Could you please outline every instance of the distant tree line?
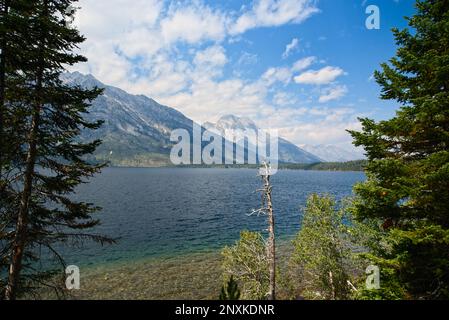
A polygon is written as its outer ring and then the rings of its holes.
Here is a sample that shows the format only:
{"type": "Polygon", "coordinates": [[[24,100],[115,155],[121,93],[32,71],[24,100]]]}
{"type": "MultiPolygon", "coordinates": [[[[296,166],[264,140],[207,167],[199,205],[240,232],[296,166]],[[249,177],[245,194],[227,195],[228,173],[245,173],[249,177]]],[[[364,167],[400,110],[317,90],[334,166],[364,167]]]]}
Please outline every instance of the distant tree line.
{"type": "Polygon", "coordinates": [[[355,160],[357,161],[339,162],[328,162],[308,164],[280,164],[279,167],[280,169],[301,170],[306,170],[329,171],[364,171],[365,165],[366,167],[367,161],[365,160],[355,160]]]}
{"type": "MultiPolygon", "coordinates": [[[[364,171],[364,168],[367,163],[367,160],[354,160],[356,161],[340,162],[333,162],[311,163],[307,164],[301,163],[279,163],[278,168],[281,170],[308,170],[331,171],[364,171]]],[[[233,169],[259,169],[261,165],[253,164],[240,164],[242,165],[234,164],[223,164],[219,165],[178,165],[175,167],[182,168],[210,168],[233,169]]]]}

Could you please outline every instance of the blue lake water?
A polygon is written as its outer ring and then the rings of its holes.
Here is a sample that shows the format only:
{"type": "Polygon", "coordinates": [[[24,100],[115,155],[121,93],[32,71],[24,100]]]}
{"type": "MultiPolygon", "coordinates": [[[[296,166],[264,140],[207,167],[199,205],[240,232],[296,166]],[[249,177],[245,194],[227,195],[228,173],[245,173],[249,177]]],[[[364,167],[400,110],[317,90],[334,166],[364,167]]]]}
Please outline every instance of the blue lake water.
{"type": "MultiPolygon", "coordinates": [[[[252,209],[261,206],[261,197],[255,190],[261,187],[261,179],[257,175],[257,170],[241,169],[127,168],[107,168],[87,184],[80,186],[75,198],[101,206],[103,210],[98,215],[102,223],[93,231],[120,239],[117,244],[102,247],[97,244],[88,243],[82,248],[72,249],[64,248],[63,253],[68,264],[85,265],[124,262],[135,259],[179,255],[208,250],[215,250],[232,243],[239,238],[240,231],[245,229],[257,231],[266,230],[266,217],[252,217],[248,216],[252,209]]],[[[285,237],[293,235],[298,231],[302,208],[308,195],[312,193],[330,193],[338,199],[351,195],[354,184],[366,178],[362,172],[337,172],[284,170],[272,176],[274,206],[278,236],[285,237]]]]}

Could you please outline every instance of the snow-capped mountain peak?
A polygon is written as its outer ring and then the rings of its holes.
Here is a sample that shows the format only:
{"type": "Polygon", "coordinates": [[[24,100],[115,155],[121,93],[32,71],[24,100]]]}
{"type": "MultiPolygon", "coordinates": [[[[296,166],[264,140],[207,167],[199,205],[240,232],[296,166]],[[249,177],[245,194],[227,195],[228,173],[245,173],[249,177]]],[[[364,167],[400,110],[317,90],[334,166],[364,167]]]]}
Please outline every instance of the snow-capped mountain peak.
{"type": "Polygon", "coordinates": [[[234,115],[225,115],[220,118],[216,123],[212,123],[208,122],[203,125],[206,129],[212,128],[220,130],[218,131],[249,130],[255,130],[255,131],[259,130],[257,126],[251,119],[244,117],[238,117],[234,115]]]}
{"type": "MultiPolygon", "coordinates": [[[[227,115],[222,117],[215,123],[208,122],[202,125],[204,128],[214,133],[219,134],[229,141],[234,141],[238,144],[245,144],[245,138],[250,145],[257,146],[257,134],[266,133],[266,131],[257,127],[257,125],[251,119],[232,115],[227,115]],[[251,135],[251,133],[255,133],[256,135],[251,135]]],[[[320,158],[304,150],[282,138],[279,138],[278,150],[279,154],[279,161],[286,163],[308,163],[321,162],[320,158]]]]}

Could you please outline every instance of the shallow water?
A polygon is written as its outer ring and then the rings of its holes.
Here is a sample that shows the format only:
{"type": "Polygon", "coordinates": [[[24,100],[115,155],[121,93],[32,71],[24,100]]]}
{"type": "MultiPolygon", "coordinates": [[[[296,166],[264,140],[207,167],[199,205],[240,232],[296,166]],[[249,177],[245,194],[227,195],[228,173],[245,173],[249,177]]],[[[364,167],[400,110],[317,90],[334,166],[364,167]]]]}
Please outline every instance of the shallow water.
{"type": "MultiPolygon", "coordinates": [[[[89,183],[80,187],[75,198],[94,203],[104,208],[99,214],[102,224],[93,231],[120,239],[117,244],[102,247],[97,244],[87,243],[82,249],[62,248],[63,254],[68,264],[74,264],[80,266],[93,266],[124,263],[155,258],[168,258],[200,252],[210,252],[232,243],[238,239],[240,231],[245,229],[260,231],[266,229],[265,217],[248,217],[251,210],[260,206],[260,195],[255,190],[261,187],[261,181],[257,174],[257,170],[239,169],[131,168],[107,168],[89,183]]],[[[272,178],[274,205],[277,227],[277,235],[282,238],[287,238],[295,234],[299,227],[301,212],[307,196],[311,193],[330,193],[338,199],[350,195],[354,183],[364,180],[364,174],[359,172],[287,171],[280,171],[272,178]]]]}

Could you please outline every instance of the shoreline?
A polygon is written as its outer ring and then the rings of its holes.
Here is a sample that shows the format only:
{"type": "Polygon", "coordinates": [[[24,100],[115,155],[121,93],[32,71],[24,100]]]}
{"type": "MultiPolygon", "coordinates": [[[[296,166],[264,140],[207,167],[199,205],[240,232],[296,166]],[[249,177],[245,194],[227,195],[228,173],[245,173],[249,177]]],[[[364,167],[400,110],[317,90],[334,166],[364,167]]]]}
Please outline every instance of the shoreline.
{"type": "MultiPolygon", "coordinates": [[[[96,265],[87,267],[81,270],[81,289],[72,293],[69,299],[80,300],[126,300],[130,299],[145,300],[214,300],[218,299],[222,285],[222,258],[221,249],[199,252],[182,254],[174,256],[141,258],[127,262],[123,261],[96,265]]],[[[292,247],[290,239],[279,239],[277,247],[279,261],[284,261],[292,247]]]]}
{"type": "Polygon", "coordinates": [[[199,253],[168,258],[156,258],[142,259],[128,263],[121,262],[116,265],[100,265],[86,269],[81,276],[81,289],[74,293],[72,298],[79,300],[91,299],[98,300],[111,299],[115,300],[128,299],[148,300],[169,299],[193,299],[197,300],[206,299],[217,299],[221,286],[221,258],[220,251],[208,253],[199,253]]]}

